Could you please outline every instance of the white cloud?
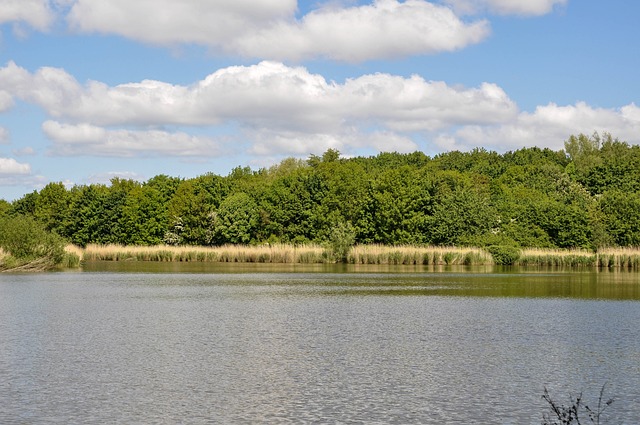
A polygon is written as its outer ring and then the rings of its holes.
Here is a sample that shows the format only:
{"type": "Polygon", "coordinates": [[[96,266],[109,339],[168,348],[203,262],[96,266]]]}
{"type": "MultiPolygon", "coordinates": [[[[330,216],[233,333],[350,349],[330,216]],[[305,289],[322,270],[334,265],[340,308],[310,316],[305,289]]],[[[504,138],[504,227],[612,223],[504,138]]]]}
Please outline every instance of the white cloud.
{"type": "Polygon", "coordinates": [[[24,147],[19,149],[14,149],[13,148],[12,153],[17,156],[32,156],[36,154],[36,152],[34,148],[30,147],[24,147]]]}
{"type": "Polygon", "coordinates": [[[13,96],[11,96],[11,94],[6,91],[2,90],[0,90],[0,112],[4,112],[10,109],[13,105],[13,96]]]}
{"type": "Polygon", "coordinates": [[[108,185],[112,179],[117,178],[128,180],[140,181],[141,183],[147,179],[145,177],[135,172],[125,171],[112,171],[108,172],[90,175],[86,180],[88,184],[103,184],[108,185]]]}
{"type": "Polygon", "coordinates": [[[569,0],[474,0],[445,0],[446,3],[452,6],[455,11],[462,14],[475,14],[487,10],[490,12],[505,15],[538,16],[546,14],[552,11],[554,7],[566,5],[569,0]]]}
{"type": "Polygon", "coordinates": [[[375,74],[347,80],[344,84],[326,81],[321,75],[309,73],[304,67],[290,67],[276,62],[262,62],[256,65],[223,68],[191,86],[180,86],[157,81],[145,81],[111,87],[99,82],[89,82],[83,86],[63,70],[54,68],[43,68],[32,74],[12,63],[0,69],[0,89],[12,91],[15,96],[43,107],[51,117],[97,125],[216,125],[227,122],[237,122],[246,127],[267,127],[284,130],[314,132],[342,129],[346,126],[363,125],[370,121],[380,121],[390,128],[398,130],[432,130],[452,125],[501,122],[517,114],[517,107],[499,86],[486,83],[477,88],[452,87],[442,82],[428,81],[417,75],[407,78],[384,74],[375,74]]]}
{"type": "Polygon", "coordinates": [[[0,24],[11,22],[22,22],[34,28],[42,31],[48,29],[54,18],[54,14],[51,8],[49,0],[0,0],[0,24]]]}
{"type": "Polygon", "coordinates": [[[372,4],[347,8],[328,7],[310,12],[297,22],[283,21],[256,31],[249,31],[231,42],[229,50],[251,57],[262,57],[281,60],[292,59],[297,60],[320,57],[349,62],[359,62],[374,59],[410,56],[457,50],[486,39],[490,31],[487,21],[480,21],[468,24],[460,20],[450,9],[420,0],[408,0],[402,3],[395,0],[376,0],[372,4]]]}
{"type": "Polygon", "coordinates": [[[548,147],[555,150],[563,149],[563,141],[567,139],[569,135],[582,133],[590,134],[594,131],[611,133],[613,136],[631,143],[640,143],[640,108],[633,103],[617,109],[594,108],[583,102],[579,102],[574,105],[560,106],[553,103],[538,107],[533,113],[523,112],[516,119],[497,126],[467,126],[455,132],[449,139],[459,146],[470,148],[480,146],[497,148],[501,150],[517,148],[524,146],[548,147]]]}
{"type": "Polygon", "coordinates": [[[376,131],[366,132],[351,128],[338,133],[305,133],[292,131],[288,132],[273,132],[268,129],[259,129],[246,136],[254,142],[248,153],[266,158],[275,155],[288,155],[307,156],[311,154],[320,154],[329,149],[336,149],[347,155],[359,149],[373,149],[377,151],[413,152],[420,148],[410,137],[389,131],[376,131]]]}
{"type": "Polygon", "coordinates": [[[76,0],[67,18],[71,27],[80,31],[116,34],[144,42],[168,45],[183,43],[193,43],[207,45],[222,45],[245,31],[252,31],[261,26],[294,15],[297,7],[297,1],[293,0],[206,0],[134,0],[76,0]]]}
{"type": "Polygon", "coordinates": [[[219,53],[274,60],[298,60],[322,58],[351,62],[429,54],[460,49],[482,41],[490,34],[490,24],[485,20],[465,21],[455,14],[472,14],[484,11],[506,15],[538,16],[548,13],[557,6],[566,4],[569,0],[439,0],[443,5],[424,0],[373,0],[367,4],[339,1],[319,2],[316,8],[297,18],[298,2],[294,0],[180,0],[0,0],[0,24],[10,22],[27,25],[42,31],[47,30],[57,18],[65,18],[70,29],[82,33],[114,34],[141,42],[167,46],[190,44],[206,46],[219,53]]]}
{"type": "Polygon", "coordinates": [[[10,133],[6,128],[2,127],[0,127],[0,144],[6,144],[9,142],[10,138],[10,133]]]}
{"type": "Polygon", "coordinates": [[[194,43],[235,55],[239,54],[248,57],[283,60],[322,57],[351,62],[410,55],[416,55],[455,50],[481,41],[489,34],[489,25],[485,20],[467,24],[459,19],[449,8],[421,0],[375,0],[370,4],[343,8],[333,3],[312,11],[300,19],[296,19],[297,2],[293,0],[233,0],[184,0],[180,1],[168,0],[76,0],[68,16],[69,25],[77,31],[117,34],[139,41],[163,45],[188,44],[194,43]]]}
{"type": "Polygon", "coordinates": [[[140,131],[120,129],[116,130],[109,130],[88,124],[71,125],[52,121],[45,121],[42,126],[44,132],[54,145],[50,154],[66,156],[85,155],[119,157],[151,156],[198,157],[214,157],[220,155],[222,151],[221,142],[212,138],[194,136],[181,132],[172,133],[164,131],[154,130],[140,131]]]}
{"type": "Polygon", "coordinates": [[[332,147],[347,152],[362,149],[409,151],[432,144],[440,149],[468,149],[479,146],[502,150],[534,145],[559,149],[570,134],[606,131],[632,143],[640,142],[640,110],[634,103],[618,109],[593,108],[585,103],[563,106],[551,103],[532,112],[519,112],[517,106],[499,86],[487,82],[473,88],[455,87],[418,76],[403,77],[386,74],[371,74],[337,83],[311,73],[305,67],[292,67],[276,62],[262,62],[255,65],[223,68],[188,86],[150,80],[114,86],[92,81],[82,85],[62,69],[44,68],[32,73],[12,63],[0,69],[0,90],[15,98],[40,105],[52,119],[43,124],[43,132],[53,142],[51,153],[57,155],[89,155],[123,157],[149,156],[214,157],[221,155],[224,146],[233,146],[234,152],[245,148],[253,155],[301,154],[318,153],[332,147]],[[187,133],[196,131],[201,134],[226,132],[230,126],[237,130],[234,136],[195,136],[187,133]],[[168,126],[182,129],[174,132],[159,130],[168,126]]]}
{"type": "Polygon", "coordinates": [[[29,175],[31,172],[31,168],[29,164],[25,163],[18,163],[15,159],[11,158],[0,158],[0,177],[5,178],[13,176],[20,176],[29,175]]]}

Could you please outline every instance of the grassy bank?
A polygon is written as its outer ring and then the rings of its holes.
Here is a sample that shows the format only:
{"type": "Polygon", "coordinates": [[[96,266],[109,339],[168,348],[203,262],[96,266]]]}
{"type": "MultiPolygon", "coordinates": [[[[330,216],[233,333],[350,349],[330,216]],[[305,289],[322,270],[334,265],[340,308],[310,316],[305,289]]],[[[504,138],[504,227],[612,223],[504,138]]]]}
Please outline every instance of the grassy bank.
{"type": "Polygon", "coordinates": [[[526,266],[547,266],[570,267],[587,267],[610,268],[617,268],[635,270],[640,270],[640,248],[609,248],[607,249],[602,249],[595,253],[590,251],[576,250],[524,249],[521,254],[515,265],[526,266]]]}
{"type": "Polygon", "coordinates": [[[47,256],[24,258],[17,258],[10,254],[3,251],[0,247],[0,272],[42,272],[56,270],[75,268],[79,267],[81,250],[73,246],[68,246],[60,258],[54,258],[47,256]]]}
{"type": "MultiPolygon", "coordinates": [[[[247,263],[311,264],[332,263],[335,258],[327,248],[317,245],[297,245],[276,244],[259,246],[229,245],[217,247],[179,246],[132,246],[110,245],[88,245],[85,249],[68,247],[66,251],[85,261],[147,261],[170,262],[224,262],[247,263]]],[[[346,261],[352,264],[402,265],[491,265],[496,263],[489,251],[479,248],[465,247],[405,246],[357,245],[349,250],[346,261]]],[[[640,248],[613,248],[601,250],[596,253],[582,250],[524,249],[514,264],[518,266],[615,268],[640,270],[640,248]]]]}
{"type": "Polygon", "coordinates": [[[379,264],[402,265],[488,265],[493,264],[493,260],[490,254],[486,251],[479,248],[449,247],[441,247],[429,246],[425,247],[411,246],[357,245],[350,250],[347,258],[349,263],[358,264],[379,264]]]}
{"type": "MultiPolygon", "coordinates": [[[[227,262],[250,263],[290,263],[313,264],[334,262],[334,256],[325,248],[318,245],[305,245],[299,246],[279,244],[255,246],[229,245],[218,247],[168,246],[146,246],[88,245],[81,253],[81,258],[85,261],[155,261],[178,262],[227,262]]],[[[491,255],[482,249],[475,248],[399,246],[359,245],[350,249],[346,262],[354,264],[425,265],[482,265],[493,264],[491,255]]]]}
{"type": "Polygon", "coordinates": [[[308,264],[329,262],[324,248],[316,245],[309,245],[299,246],[279,244],[277,245],[247,246],[241,245],[228,245],[217,247],[171,246],[162,245],[158,246],[131,246],[109,245],[89,245],[83,250],[82,257],[83,261],[149,261],[172,262],[229,262],[252,263],[301,263],[308,264]]]}

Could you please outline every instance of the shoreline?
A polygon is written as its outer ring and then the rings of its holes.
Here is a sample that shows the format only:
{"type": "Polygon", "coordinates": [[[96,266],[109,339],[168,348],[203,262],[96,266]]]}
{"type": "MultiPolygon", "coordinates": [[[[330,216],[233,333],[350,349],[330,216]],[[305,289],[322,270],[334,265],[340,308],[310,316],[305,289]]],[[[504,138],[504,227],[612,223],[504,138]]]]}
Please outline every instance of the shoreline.
{"type": "MultiPolygon", "coordinates": [[[[317,245],[296,245],[279,244],[275,245],[227,245],[216,247],[192,246],[169,246],[165,245],[149,246],[89,245],[84,248],[69,245],[66,252],[75,253],[83,262],[92,261],[122,261],[244,263],[293,264],[327,264],[340,263],[331,254],[330,249],[317,245]]],[[[460,265],[477,266],[498,265],[486,249],[475,247],[405,246],[357,245],[349,250],[344,264],[399,265],[460,265]]],[[[516,266],[553,266],[579,268],[616,268],[634,270],[640,270],[640,248],[608,248],[597,251],[527,248],[521,250],[519,258],[512,264],[516,266]]]]}

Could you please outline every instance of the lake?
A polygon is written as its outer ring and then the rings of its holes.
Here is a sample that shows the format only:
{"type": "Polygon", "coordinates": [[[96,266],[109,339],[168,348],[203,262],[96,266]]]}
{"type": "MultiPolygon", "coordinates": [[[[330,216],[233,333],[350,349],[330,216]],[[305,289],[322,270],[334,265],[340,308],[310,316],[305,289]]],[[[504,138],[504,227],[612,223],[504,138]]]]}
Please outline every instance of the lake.
{"type": "Polygon", "coordinates": [[[606,383],[606,396],[615,398],[602,423],[640,424],[640,277],[639,273],[485,268],[225,265],[200,264],[92,263],[81,272],[34,274],[0,274],[0,423],[52,424],[85,423],[218,423],[539,424],[547,408],[541,397],[546,386],[555,400],[565,403],[582,391],[585,399],[595,406],[601,387],[606,383]]]}

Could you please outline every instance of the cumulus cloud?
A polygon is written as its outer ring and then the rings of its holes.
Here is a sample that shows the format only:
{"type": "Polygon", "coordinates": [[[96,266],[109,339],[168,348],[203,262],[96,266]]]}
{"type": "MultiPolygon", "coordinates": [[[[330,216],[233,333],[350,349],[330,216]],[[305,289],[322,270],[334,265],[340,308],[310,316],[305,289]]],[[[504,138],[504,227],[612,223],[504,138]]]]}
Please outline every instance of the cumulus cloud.
{"type": "Polygon", "coordinates": [[[36,154],[36,152],[34,148],[27,146],[22,148],[17,149],[13,149],[12,152],[15,156],[32,156],[36,154]]]}
{"type": "Polygon", "coordinates": [[[121,129],[115,130],[110,130],[89,124],[72,125],[49,120],[43,123],[42,127],[45,134],[54,144],[51,154],[55,155],[70,156],[85,155],[119,157],[152,156],[166,156],[183,157],[198,156],[213,157],[219,155],[222,151],[221,142],[212,138],[194,136],[181,132],[169,132],[157,130],[142,131],[121,129]]]}
{"type": "Polygon", "coordinates": [[[420,0],[408,0],[402,3],[395,0],[378,0],[369,5],[346,8],[328,7],[310,12],[297,22],[281,21],[274,25],[240,35],[229,45],[231,49],[249,57],[264,57],[281,60],[290,59],[298,60],[319,57],[349,62],[358,62],[373,59],[409,56],[456,50],[481,41],[487,37],[490,31],[487,21],[480,21],[467,24],[459,19],[450,9],[420,0]]]}
{"type": "Polygon", "coordinates": [[[233,146],[234,151],[246,148],[252,155],[269,156],[283,154],[305,155],[335,148],[345,152],[369,149],[406,152],[417,149],[468,149],[479,146],[500,150],[536,145],[559,149],[570,134],[606,131],[632,143],[638,142],[640,110],[634,103],[618,109],[594,108],[585,103],[563,106],[551,103],[532,112],[522,112],[497,84],[484,83],[472,88],[452,86],[440,81],[429,81],[420,76],[403,77],[387,74],[365,75],[338,83],[309,72],[306,68],[265,61],[254,65],[223,68],[190,85],[180,85],[150,80],[113,86],[94,81],[82,84],[62,69],[45,67],[32,73],[12,63],[0,69],[0,90],[12,97],[41,106],[52,119],[42,125],[43,132],[53,142],[51,152],[55,155],[89,155],[123,157],[150,156],[215,157],[223,153],[225,146],[233,146]],[[235,136],[193,136],[190,132],[205,134],[226,132],[230,126],[234,129],[235,136]],[[167,126],[181,131],[166,131],[167,126]]]}
{"type": "Polygon", "coordinates": [[[0,177],[5,178],[12,176],[20,176],[29,175],[31,172],[31,166],[26,163],[18,163],[15,159],[11,158],[4,158],[0,157],[0,177]]]}
{"type": "Polygon", "coordinates": [[[13,105],[13,97],[9,92],[2,90],[0,90],[0,113],[9,110],[13,105]]]}
{"type": "Polygon", "coordinates": [[[78,31],[116,34],[144,42],[169,45],[180,43],[192,43],[208,45],[221,45],[237,37],[241,34],[294,15],[297,8],[297,0],[206,0],[183,0],[179,1],[169,0],[76,0],[67,17],[70,26],[78,31]]]}
{"type": "Polygon", "coordinates": [[[486,11],[502,15],[538,16],[546,14],[552,11],[554,7],[566,5],[569,0],[528,0],[524,1],[520,0],[445,0],[445,3],[451,5],[456,12],[463,14],[473,14],[486,11]]]}
{"type": "Polygon", "coordinates": [[[167,46],[186,44],[202,45],[221,53],[273,60],[299,60],[321,58],[352,62],[452,51],[483,41],[490,34],[490,24],[485,20],[465,21],[455,14],[473,14],[485,11],[506,15],[538,16],[548,13],[556,6],[566,4],[569,0],[440,0],[444,5],[424,0],[374,0],[367,4],[343,6],[352,2],[324,2],[303,16],[297,17],[298,4],[297,0],[206,0],[135,0],[0,0],[0,24],[5,22],[24,23],[38,30],[47,30],[55,19],[64,17],[71,30],[83,33],[114,34],[145,43],[167,46]]]}
{"type": "Polygon", "coordinates": [[[50,25],[54,19],[54,14],[50,6],[50,0],[0,0],[0,24],[9,22],[24,23],[38,30],[46,30],[50,25]]]}
{"type": "MultiPolygon", "coordinates": [[[[12,63],[0,69],[0,89],[12,91],[15,96],[41,106],[53,117],[75,122],[99,125],[216,125],[226,122],[238,122],[247,127],[266,127],[311,132],[333,130],[374,120],[382,122],[393,130],[432,130],[452,125],[500,122],[517,114],[517,107],[500,87],[486,83],[477,88],[452,87],[442,82],[428,81],[418,75],[407,78],[384,74],[375,74],[347,80],[344,84],[326,81],[321,75],[309,73],[304,67],[291,67],[275,62],[262,62],[252,66],[238,66],[221,69],[190,86],[180,86],[157,81],[145,81],[111,87],[99,82],[92,82],[82,85],[63,70],[55,68],[43,68],[32,74],[12,63]]],[[[83,127],[87,131],[100,131],[95,128],[83,127]]]]}
{"type": "Polygon", "coordinates": [[[282,60],[298,60],[322,57],[351,62],[410,55],[416,55],[455,50],[481,41],[490,33],[487,21],[464,23],[447,7],[420,0],[377,0],[367,5],[340,7],[333,3],[312,11],[300,18],[296,19],[297,4],[295,0],[269,1],[236,0],[232,2],[224,0],[185,0],[177,2],[173,0],[76,0],[67,18],[71,27],[77,31],[116,34],[144,42],[165,45],[192,43],[208,46],[222,52],[249,57],[282,60]]]}
{"type": "Polygon", "coordinates": [[[129,171],[110,171],[91,175],[86,179],[88,184],[104,184],[108,185],[112,179],[117,178],[128,180],[133,180],[142,182],[146,180],[146,177],[138,173],[129,171]]]}
{"type": "Polygon", "coordinates": [[[563,142],[572,134],[584,133],[589,134],[594,131],[603,132],[608,132],[621,139],[633,143],[640,143],[640,108],[633,103],[617,109],[594,108],[583,102],[579,102],[574,105],[561,106],[551,103],[545,106],[539,106],[533,113],[523,112],[514,120],[495,126],[466,126],[456,131],[453,135],[447,136],[441,135],[440,141],[447,147],[453,146],[470,148],[479,146],[492,147],[500,149],[513,149],[526,146],[548,147],[555,150],[563,148],[563,142]]]}
{"type": "Polygon", "coordinates": [[[267,129],[259,129],[246,136],[254,142],[249,151],[250,154],[263,157],[274,155],[300,155],[305,156],[311,153],[321,153],[329,149],[337,149],[345,154],[358,149],[373,149],[377,151],[392,151],[406,153],[418,150],[419,146],[410,137],[389,131],[374,131],[368,132],[355,129],[347,129],[338,133],[305,133],[292,131],[282,132],[274,132],[267,129]]]}
{"type": "Polygon", "coordinates": [[[6,128],[2,127],[0,127],[0,144],[7,144],[9,141],[10,137],[10,133],[6,128]]]}

